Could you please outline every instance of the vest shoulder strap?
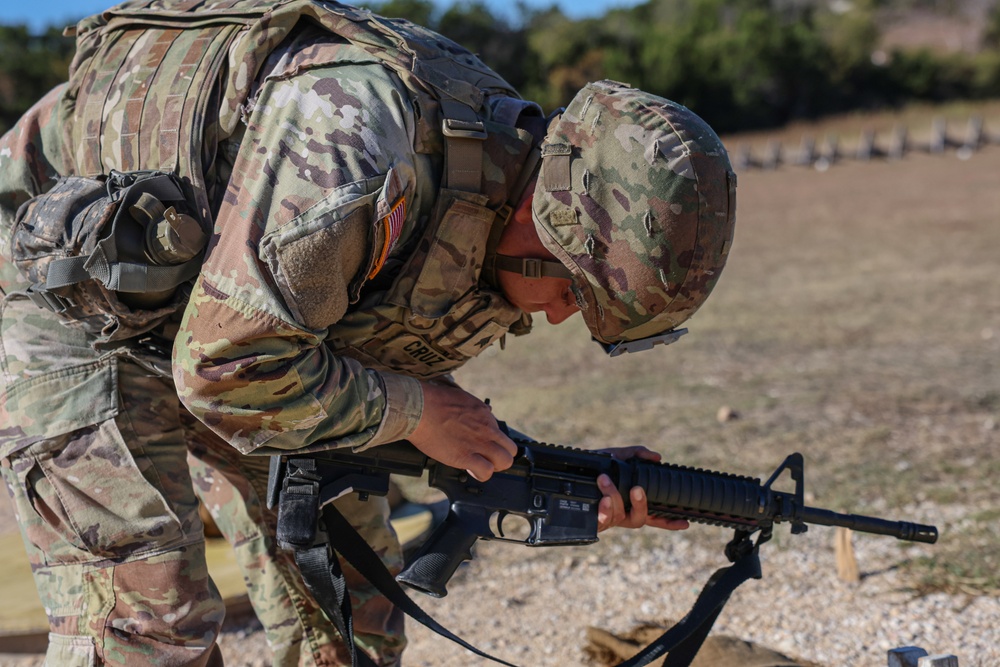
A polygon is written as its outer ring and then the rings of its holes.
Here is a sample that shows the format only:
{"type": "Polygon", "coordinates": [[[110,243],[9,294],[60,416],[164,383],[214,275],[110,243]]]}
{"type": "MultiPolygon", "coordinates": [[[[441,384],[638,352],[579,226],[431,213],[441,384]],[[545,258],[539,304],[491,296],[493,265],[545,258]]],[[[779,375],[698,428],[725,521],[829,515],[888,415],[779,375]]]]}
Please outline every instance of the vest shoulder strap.
{"type": "Polygon", "coordinates": [[[82,21],[77,28],[78,51],[71,68],[69,91],[60,112],[66,120],[66,145],[72,148],[76,175],[97,176],[112,171],[163,170],[179,175],[204,224],[210,220],[204,170],[213,158],[215,146],[205,139],[228,137],[234,132],[253,82],[270,53],[303,22],[311,23],[354,44],[376,57],[400,76],[407,88],[437,100],[443,125],[448,187],[473,191],[478,187],[483,133],[481,120],[487,95],[518,96],[511,86],[466,49],[429,30],[403,20],[380,17],[367,10],[315,0],[134,0],[82,21]]]}

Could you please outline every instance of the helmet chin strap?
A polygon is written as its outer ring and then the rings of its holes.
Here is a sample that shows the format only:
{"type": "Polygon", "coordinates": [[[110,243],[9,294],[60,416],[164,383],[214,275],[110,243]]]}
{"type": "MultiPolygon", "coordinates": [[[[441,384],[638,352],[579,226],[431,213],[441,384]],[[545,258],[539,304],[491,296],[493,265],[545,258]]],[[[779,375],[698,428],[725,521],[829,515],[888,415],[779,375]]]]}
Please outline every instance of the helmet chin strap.
{"type": "Polygon", "coordinates": [[[552,276],[571,278],[571,274],[561,263],[544,260],[521,258],[498,254],[496,250],[503,232],[509,223],[517,206],[521,200],[527,187],[536,176],[541,165],[541,153],[537,141],[529,153],[517,181],[508,193],[509,200],[497,213],[487,244],[482,273],[483,277],[487,283],[495,287],[498,283],[496,272],[503,271],[516,273],[528,278],[539,278],[552,276]]]}
{"type": "Polygon", "coordinates": [[[507,272],[518,274],[526,278],[535,279],[553,277],[573,280],[573,275],[565,265],[557,261],[515,257],[499,254],[495,254],[494,269],[507,272]]]}
{"type": "Polygon", "coordinates": [[[525,164],[516,182],[510,190],[508,202],[499,212],[488,241],[486,255],[484,259],[483,276],[489,284],[497,286],[496,271],[503,271],[517,274],[530,279],[538,279],[551,277],[573,279],[573,275],[565,265],[557,261],[515,257],[497,253],[496,249],[503,231],[509,223],[518,204],[521,200],[527,187],[538,175],[541,165],[541,153],[540,146],[541,138],[551,123],[564,109],[560,108],[549,115],[535,133],[536,141],[527,157],[525,164]]]}

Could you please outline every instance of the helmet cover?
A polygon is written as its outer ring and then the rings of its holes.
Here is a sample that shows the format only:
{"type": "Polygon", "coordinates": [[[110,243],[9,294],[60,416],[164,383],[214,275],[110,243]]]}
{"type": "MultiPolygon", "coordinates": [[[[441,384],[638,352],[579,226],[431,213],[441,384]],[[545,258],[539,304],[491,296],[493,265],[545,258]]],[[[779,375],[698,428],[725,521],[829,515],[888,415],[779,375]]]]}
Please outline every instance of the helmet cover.
{"type": "Polygon", "coordinates": [[[543,244],[574,273],[574,289],[587,326],[598,341],[608,343],[637,340],[673,329],[690,317],[712,292],[726,261],[734,233],[736,178],[721,140],[702,119],[681,105],[610,80],[585,85],[562,114],[550,123],[542,148],[542,162],[532,201],[533,221],[543,244]]]}

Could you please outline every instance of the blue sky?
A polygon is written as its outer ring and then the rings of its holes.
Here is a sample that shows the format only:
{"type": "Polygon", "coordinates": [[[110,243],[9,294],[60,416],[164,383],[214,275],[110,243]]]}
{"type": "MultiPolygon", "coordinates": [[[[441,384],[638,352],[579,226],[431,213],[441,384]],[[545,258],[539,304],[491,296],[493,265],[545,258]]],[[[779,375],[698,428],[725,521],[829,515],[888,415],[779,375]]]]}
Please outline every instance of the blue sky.
{"type": "MultiPolygon", "coordinates": [[[[95,13],[115,4],[117,0],[37,0],[33,2],[29,0],[1,0],[0,5],[0,23],[27,23],[32,29],[37,30],[49,25],[64,25],[86,15],[95,13]]],[[[546,7],[556,4],[569,16],[576,18],[586,16],[598,15],[612,7],[637,5],[641,0],[525,0],[527,5],[533,7],[546,7]]],[[[509,0],[485,0],[486,4],[495,12],[502,15],[514,3],[509,0]]],[[[434,0],[442,7],[452,4],[447,0],[434,0]]]]}

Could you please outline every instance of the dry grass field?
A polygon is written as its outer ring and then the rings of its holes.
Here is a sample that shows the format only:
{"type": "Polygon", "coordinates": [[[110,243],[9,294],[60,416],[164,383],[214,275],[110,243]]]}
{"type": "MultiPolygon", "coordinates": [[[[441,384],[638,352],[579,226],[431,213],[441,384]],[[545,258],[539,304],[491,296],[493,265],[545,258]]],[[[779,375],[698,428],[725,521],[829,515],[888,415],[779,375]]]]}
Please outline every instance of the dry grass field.
{"type": "MultiPolygon", "coordinates": [[[[678,463],[766,478],[791,451],[803,452],[808,502],[837,510],[937,524],[942,535],[936,546],[913,546],[884,537],[855,535],[862,581],[851,585],[837,579],[831,528],[813,528],[806,536],[791,536],[784,525],[762,550],[764,581],[745,585],[720,617],[717,629],[831,667],[884,664],[887,649],[913,644],[938,653],[955,653],[966,667],[997,665],[996,627],[1000,620],[1000,457],[1000,148],[990,148],[963,162],[952,155],[914,156],[898,162],[844,163],[824,172],[797,168],[740,173],[736,243],[717,290],[689,324],[690,334],[671,347],[609,360],[590,342],[579,318],[546,327],[472,362],[457,375],[460,382],[479,396],[490,397],[497,417],[542,440],[591,448],[643,443],[678,463]],[[720,407],[735,412],[737,419],[719,422],[720,407]]],[[[592,665],[580,651],[588,624],[621,632],[649,619],[676,619],[685,613],[708,574],[725,562],[720,551],[730,535],[722,529],[694,526],[685,532],[617,531],[591,547],[564,551],[481,544],[476,562],[456,578],[453,595],[441,601],[421,601],[447,625],[522,665],[592,665]]],[[[486,664],[414,627],[413,664],[423,667],[486,664]]]]}
{"type": "Polygon", "coordinates": [[[806,455],[805,479],[812,503],[838,510],[930,521],[941,527],[941,541],[926,556],[909,563],[914,589],[1000,594],[1000,456],[1000,149],[988,149],[965,162],[950,156],[917,156],[895,163],[843,164],[824,173],[796,168],[740,174],[737,235],[731,258],[715,293],[689,323],[690,334],[671,347],[607,360],[587,338],[579,320],[545,328],[462,370],[458,379],[478,395],[491,397],[497,415],[540,439],[587,447],[641,443],[661,452],[669,461],[766,477],[791,451],[806,455]],[[739,418],[721,424],[716,415],[723,406],[733,409],[739,418]]]}

